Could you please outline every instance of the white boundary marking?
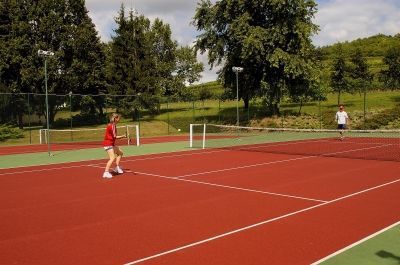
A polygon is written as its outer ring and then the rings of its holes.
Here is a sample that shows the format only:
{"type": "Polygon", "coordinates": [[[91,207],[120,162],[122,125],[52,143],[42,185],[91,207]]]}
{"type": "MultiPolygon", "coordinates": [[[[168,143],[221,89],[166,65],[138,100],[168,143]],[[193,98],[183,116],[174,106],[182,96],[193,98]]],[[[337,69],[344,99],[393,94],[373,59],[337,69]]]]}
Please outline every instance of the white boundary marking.
{"type": "Polygon", "coordinates": [[[282,163],[300,160],[304,159],[308,159],[316,156],[302,156],[304,157],[300,157],[289,159],[279,160],[261,163],[254,164],[241,166],[236,167],[226,168],[208,171],[195,173],[179,176],[176,178],[183,178],[193,176],[201,175],[205,174],[221,172],[233,170],[242,169],[253,167],[257,167],[260,166],[273,164],[282,163]]]}
{"type": "MultiPolygon", "coordinates": [[[[270,192],[257,190],[238,187],[225,185],[206,182],[193,180],[185,179],[180,176],[176,177],[172,177],[151,173],[142,172],[136,171],[124,171],[128,173],[133,173],[161,178],[169,179],[174,180],[185,182],[200,184],[210,186],[218,187],[243,191],[257,193],[272,195],[276,196],[292,198],[310,201],[317,202],[326,202],[328,201],[322,200],[297,196],[285,194],[270,192]]],[[[91,166],[94,167],[100,167],[98,166],[91,166]]]]}
{"type": "Polygon", "coordinates": [[[390,229],[398,225],[400,225],[400,221],[399,221],[381,230],[362,239],[352,244],[333,253],[311,264],[312,265],[317,265],[329,259],[346,251],[378,235],[385,232],[390,229]]]}
{"type": "MultiPolygon", "coordinates": [[[[15,167],[14,168],[20,168],[18,169],[33,167],[47,166],[52,168],[40,169],[36,169],[19,171],[0,173],[0,176],[5,175],[18,174],[38,172],[53,170],[66,169],[70,168],[83,167],[101,165],[105,165],[105,162],[100,162],[92,164],[86,165],[88,164],[73,165],[57,167],[51,167],[55,165],[62,165],[82,162],[86,161],[79,160],[81,161],[61,162],[62,163],[47,164],[41,164],[29,166],[15,167]]],[[[155,156],[142,158],[132,159],[125,159],[122,161],[129,162],[140,161],[151,160],[174,157],[187,156],[206,154],[212,153],[225,152],[229,150],[217,150],[206,152],[194,152],[186,151],[177,151],[180,152],[189,152],[191,153],[178,154],[162,156],[155,156]]],[[[99,159],[87,160],[86,162],[93,161],[108,160],[105,158],[103,159],[99,159]]],[[[4,170],[13,169],[13,168],[0,168],[0,170],[4,170]]],[[[154,155],[152,154],[145,154],[148,155],[154,155]]],[[[163,152],[158,154],[164,154],[163,152]]],[[[141,156],[146,156],[144,155],[138,155],[141,156]]],[[[135,156],[130,156],[133,157],[135,156]]]]}
{"type": "Polygon", "coordinates": [[[389,182],[351,194],[342,197],[323,203],[290,213],[280,216],[247,226],[234,230],[212,237],[189,244],[173,249],[166,251],[150,256],[146,257],[130,262],[125,263],[124,265],[132,265],[162,256],[199,245],[204,244],[208,242],[234,234],[260,226],[269,223],[282,219],[318,208],[339,201],[373,190],[399,182],[400,182],[400,179],[389,182]]]}

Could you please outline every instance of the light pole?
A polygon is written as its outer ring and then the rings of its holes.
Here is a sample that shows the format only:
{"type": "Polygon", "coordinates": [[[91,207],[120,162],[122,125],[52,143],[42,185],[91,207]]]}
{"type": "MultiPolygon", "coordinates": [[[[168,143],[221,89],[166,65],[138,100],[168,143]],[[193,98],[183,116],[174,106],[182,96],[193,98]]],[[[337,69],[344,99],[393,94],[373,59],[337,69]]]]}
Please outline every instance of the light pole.
{"type": "Polygon", "coordinates": [[[47,58],[52,56],[55,54],[54,53],[50,51],[38,50],[38,56],[44,57],[44,61],[45,79],[45,90],[46,110],[46,114],[47,132],[46,137],[48,148],[48,155],[51,156],[50,147],[50,139],[49,120],[49,110],[48,97],[47,78],[47,58]]]}
{"type": "Polygon", "coordinates": [[[71,141],[73,141],[73,137],[72,124],[73,123],[72,118],[73,120],[72,111],[72,91],[70,91],[69,94],[70,115],[70,123],[71,141]]]}
{"type": "Polygon", "coordinates": [[[239,96],[238,79],[238,74],[243,71],[243,68],[241,67],[232,67],[233,72],[237,73],[236,74],[236,92],[237,108],[237,126],[239,126],[239,96]]]}

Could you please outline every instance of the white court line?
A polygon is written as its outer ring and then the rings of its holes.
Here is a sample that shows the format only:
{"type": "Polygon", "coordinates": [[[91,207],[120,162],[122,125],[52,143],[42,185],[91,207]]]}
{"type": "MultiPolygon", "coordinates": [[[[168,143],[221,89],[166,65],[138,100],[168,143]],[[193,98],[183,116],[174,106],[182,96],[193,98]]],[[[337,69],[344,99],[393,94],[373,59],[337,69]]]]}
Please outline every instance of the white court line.
{"type": "Polygon", "coordinates": [[[378,146],[374,147],[369,147],[350,150],[345,151],[341,151],[323,154],[318,155],[304,156],[290,159],[280,160],[268,162],[249,165],[244,166],[227,168],[216,170],[203,172],[195,173],[179,176],[179,178],[181,178],[200,175],[219,172],[241,169],[260,166],[280,163],[293,161],[306,159],[319,157],[323,157],[337,154],[344,153],[359,151],[372,149],[376,148],[385,147],[383,146],[378,146]]]}
{"type": "Polygon", "coordinates": [[[64,169],[79,168],[86,166],[88,165],[78,165],[74,166],[70,165],[72,166],[65,166],[52,168],[40,169],[31,170],[19,171],[12,172],[0,173],[0,176],[8,175],[21,174],[29,173],[42,172],[47,171],[60,170],[64,169]]]}
{"type": "Polygon", "coordinates": [[[360,244],[365,242],[370,239],[380,234],[385,232],[398,225],[400,225],[400,221],[399,221],[381,230],[362,239],[352,244],[333,253],[311,264],[312,265],[317,265],[327,260],[344,252],[360,244]]]}
{"type": "MultiPolygon", "coordinates": [[[[105,165],[106,162],[97,163],[91,164],[86,165],[86,164],[55,167],[43,169],[38,169],[18,171],[5,173],[0,173],[0,176],[5,175],[19,174],[39,172],[45,171],[56,170],[81,167],[101,165],[105,165]]],[[[170,155],[144,158],[132,159],[124,159],[123,162],[129,162],[149,160],[159,159],[173,157],[188,156],[213,153],[221,152],[225,152],[229,150],[214,150],[207,152],[195,152],[191,153],[183,154],[170,155]]],[[[81,161],[83,160],[78,161],[64,162],[60,163],[48,164],[41,164],[29,166],[15,167],[13,168],[21,168],[32,167],[47,166],[60,165],[76,163],[81,162],[97,161],[102,159],[92,159],[94,160],[81,161]]],[[[1,170],[14,169],[12,168],[0,168],[1,170]]],[[[184,152],[189,152],[194,150],[189,150],[187,151],[181,151],[184,152]]],[[[169,152],[159,153],[157,154],[164,154],[169,152]]],[[[148,155],[154,155],[152,154],[145,154],[148,155]]],[[[105,157],[103,160],[107,160],[105,157]]]]}
{"type": "Polygon", "coordinates": [[[305,157],[301,157],[289,159],[280,160],[268,162],[254,164],[241,166],[228,168],[221,169],[208,171],[195,173],[178,176],[177,178],[184,178],[192,176],[202,175],[206,174],[215,173],[233,170],[239,169],[243,169],[252,167],[256,167],[266,165],[281,163],[299,160],[313,158],[311,157],[316,157],[314,156],[303,156],[305,157]]]}
{"type": "MultiPolygon", "coordinates": [[[[133,173],[143,175],[152,176],[160,178],[175,180],[179,181],[192,183],[223,188],[227,189],[231,189],[249,192],[265,194],[283,197],[298,199],[316,202],[327,202],[327,201],[316,199],[285,194],[283,194],[270,192],[244,188],[232,186],[218,184],[207,182],[184,179],[179,176],[177,177],[171,177],[158,174],[150,173],[135,171],[130,171],[126,170],[125,172],[129,173],[133,173]]],[[[97,168],[99,166],[93,166],[93,165],[90,167],[95,167],[97,168]]]]}
{"type": "Polygon", "coordinates": [[[400,182],[400,178],[396,180],[357,192],[323,203],[313,206],[300,210],[267,220],[247,226],[234,230],[212,237],[186,245],[166,251],[150,256],[146,257],[130,262],[123,264],[126,265],[131,265],[140,263],[149,260],[185,249],[189,248],[222,238],[231,235],[263,225],[269,223],[295,215],[312,210],[313,209],[317,208],[337,202],[366,192],[384,187],[395,183],[400,182]]]}

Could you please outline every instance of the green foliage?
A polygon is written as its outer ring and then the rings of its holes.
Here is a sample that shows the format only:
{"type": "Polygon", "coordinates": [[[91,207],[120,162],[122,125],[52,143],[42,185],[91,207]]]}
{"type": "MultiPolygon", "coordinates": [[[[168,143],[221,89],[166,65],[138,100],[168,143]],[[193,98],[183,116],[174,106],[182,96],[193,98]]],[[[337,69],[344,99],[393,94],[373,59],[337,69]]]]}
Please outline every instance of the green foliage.
{"type": "Polygon", "coordinates": [[[390,48],[385,55],[385,56],[383,60],[386,65],[387,65],[387,69],[383,69],[381,72],[382,76],[382,78],[386,87],[393,89],[399,89],[400,87],[400,44],[396,45],[398,46],[392,47],[390,48]]]}
{"type": "Polygon", "coordinates": [[[196,51],[188,46],[178,48],[176,51],[176,79],[180,80],[181,85],[186,83],[190,85],[197,81],[199,81],[200,77],[200,73],[205,69],[202,63],[198,63],[196,56],[196,51]]]}
{"type": "MultiPolygon", "coordinates": [[[[337,51],[341,45],[343,57],[346,63],[351,62],[352,58],[357,52],[358,49],[366,60],[368,66],[370,74],[377,76],[381,75],[383,72],[383,78],[373,78],[370,85],[373,88],[382,88],[385,84],[385,72],[388,68],[388,63],[383,60],[388,54],[388,50],[395,49],[399,50],[400,42],[400,35],[390,36],[381,34],[373,36],[355,40],[338,43],[331,45],[317,48],[317,51],[320,57],[322,64],[322,75],[324,80],[328,80],[330,77],[330,70],[332,69],[334,60],[337,56],[337,51]]],[[[389,87],[386,83],[387,88],[389,87]]]]}
{"type": "Polygon", "coordinates": [[[213,81],[213,82],[204,83],[202,84],[194,85],[187,87],[189,88],[191,92],[190,93],[192,96],[191,100],[195,99],[199,99],[203,100],[208,99],[219,99],[223,98],[223,95],[225,91],[224,87],[217,81],[213,81]]]}
{"type": "Polygon", "coordinates": [[[340,98],[342,92],[349,92],[350,88],[349,82],[347,74],[348,70],[348,66],[346,64],[345,58],[343,54],[343,50],[341,45],[339,45],[337,51],[332,67],[332,70],[330,79],[330,83],[332,90],[338,93],[338,104],[342,103],[340,98]]]}
{"type": "MultiPolygon", "coordinates": [[[[6,11],[8,15],[0,18],[6,24],[1,28],[2,40],[0,47],[0,79],[7,91],[1,92],[45,93],[44,63],[47,65],[48,87],[49,94],[66,94],[70,92],[88,94],[97,94],[101,91],[105,91],[106,85],[104,81],[104,56],[95,27],[87,13],[84,1],[61,1],[40,0],[36,1],[3,1],[0,7],[1,14],[6,11]],[[44,59],[37,54],[39,49],[53,51],[55,56],[44,59]]],[[[52,124],[59,107],[65,103],[65,97],[54,97],[49,100],[49,119],[52,124]]],[[[18,124],[22,123],[22,116],[27,112],[26,104],[17,104],[13,110],[13,116],[18,117],[18,124]]],[[[44,101],[37,101],[36,108],[31,110],[39,115],[45,115],[44,101]]],[[[101,113],[102,102],[96,102],[97,107],[101,113]]]]}
{"type": "Polygon", "coordinates": [[[239,0],[226,0],[218,1],[213,4],[208,0],[202,0],[197,7],[193,23],[201,33],[196,42],[196,48],[203,52],[208,52],[209,61],[212,65],[224,62],[220,75],[225,87],[235,91],[236,77],[232,70],[232,66],[241,66],[245,69],[240,75],[239,97],[245,101],[245,107],[248,107],[249,100],[259,95],[263,96],[272,112],[279,112],[279,104],[281,97],[293,86],[297,86],[300,82],[304,88],[311,85],[313,71],[309,53],[312,49],[311,37],[317,30],[317,26],[312,23],[313,16],[316,11],[316,5],[314,1],[293,0],[289,6],[284,0],[273,1],[239,0]]]}
{"type": "Polygon", "coordinates": [[[377,35],[365,38],[360,38],[353,41],[348,41],[318,48],[320,50],[323,60],[334,59],[338,46],[342,46],[343,52],[344,57],[349,58],[355,53],[357,49],[360,49],[365,57],[373,57],[371,58],[381,57],[385,56],[387,50],[391,48],[400,44],[400,35],[393,36],[389,36],[382,34],[377,35]]]}
{"type": "Polygon", "coordinates": [[[395,121],[397,121],[400,116],[400,105],[398,105],[392,109],[388,109],[377,114],[367,119],[365,124],[365,128],[374,129],[378,129],[386,127],[390,127],[391,123],[395,121]]]}
{"type": "MultiPolygon", "coordinates": [[[[91,125],[93,125],[106,124],[108,120],[104,115],[102,117],[100,114],[94,113],[79,113],[81,114],[74,115],[72,118],[72,123],[74,128],[81,127],[85,127],[91,125]]],[[[70,118],[57,118],[53,124],[53,127],[59,129],[66,128],[70,128],[71,122],[70,118]]]]}
{"type": "Polygon", "coordinates": [[[198,80],[200,72],[203,70],[203,65],[196,62],[196,54],[193,49],[186,47],[177,48],[177,43],[171,39],[172,32],[169,25],[164,23],[157,18],[152,24],[150,20],[142,15],[138,15],[130,11],[128,18],[125,14],[125,9],[122,4],[119,15],[116,19],[117,27],[112,42],[108,45],[107,60],[107,75],[110,85],[108,93],[122,95],[135,95],[120,101],[114,101],[113,103],[119,111],[129,114],[137,111],[141,109],[149,109],[152,113],[158,111],[162,96],[173,97],[179,99],[186,99],[191,97],[185,87],[185,83],[192,83],[198,80]]]}
{"type": "Polygon", "coordinates": [[[23,136],[24,138],[23,131],[17,128],[13,127],[9,125],[0,125],[0,141],[4,141],[8,139],[14,139],[23,138],[23,136]]]}

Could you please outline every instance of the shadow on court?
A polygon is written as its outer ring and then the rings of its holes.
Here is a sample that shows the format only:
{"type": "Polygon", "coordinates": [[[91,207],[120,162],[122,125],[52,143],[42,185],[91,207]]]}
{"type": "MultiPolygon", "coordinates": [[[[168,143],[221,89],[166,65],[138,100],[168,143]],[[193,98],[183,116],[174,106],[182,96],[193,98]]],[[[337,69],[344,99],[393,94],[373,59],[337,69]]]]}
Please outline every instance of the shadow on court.
{"type": "Polygon", "coordinates": [[[381,250],[376,253],[376,255],[382,258],[387,259],[397,260],[398,262],[399,265],[400,263],[400,256],[394,255],[393,253],[385,251],[386,250],[381,250]]]}

